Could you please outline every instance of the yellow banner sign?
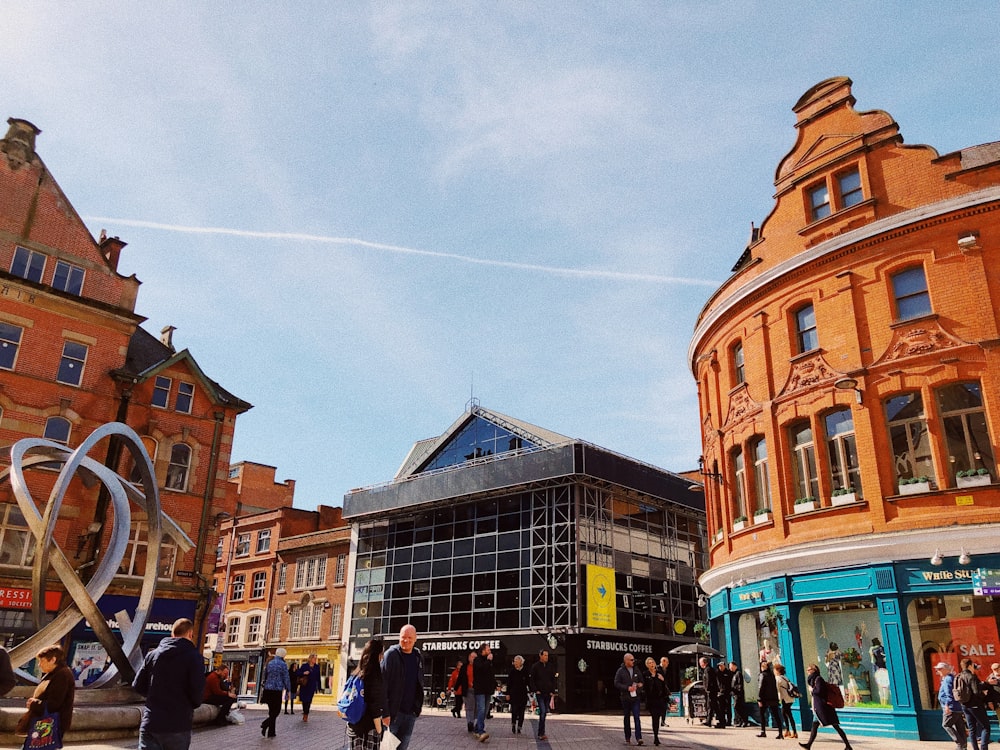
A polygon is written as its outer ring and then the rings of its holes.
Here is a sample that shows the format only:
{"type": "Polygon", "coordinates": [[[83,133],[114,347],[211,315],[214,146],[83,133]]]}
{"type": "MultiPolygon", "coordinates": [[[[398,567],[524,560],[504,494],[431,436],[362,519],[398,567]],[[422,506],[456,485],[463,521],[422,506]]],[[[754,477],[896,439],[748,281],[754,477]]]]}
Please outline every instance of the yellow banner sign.
{"type": "Polygon", "coordinates": [[[615,573],[613,569],[595,565],[586,565],[587,595],[587,627],[610,629],[617,629],[615,573]]]}

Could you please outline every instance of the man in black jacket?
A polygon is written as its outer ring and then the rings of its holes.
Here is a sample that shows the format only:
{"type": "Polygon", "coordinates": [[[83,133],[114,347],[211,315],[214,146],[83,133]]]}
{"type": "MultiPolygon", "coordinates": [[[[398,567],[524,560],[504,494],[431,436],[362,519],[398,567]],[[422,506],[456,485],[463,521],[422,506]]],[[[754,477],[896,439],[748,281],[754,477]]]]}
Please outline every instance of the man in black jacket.
{"type": "Polygon", "coordinates": [[[702,723],[707,726],[711,726],[713,719],[719,720],[720,715],[718,671],[710,664],[709,658],[702,656],[699,660],[699,664],[704,688],[706,692],[707,700],[707,715],[702,723]]]}
{"type": "Polygon", "coordinates": [[[719,692],[717,722],[716,727],[723,728],[732,724],[731,699],[731,682],[732,676],[726,666],[726,662],[724,660],[718,664],[718,688],[719,692]]]}
{"type": "Polygon", "coordinates": [[[731,678],[730,686],[735,716],[734,725],[738,727],[745,727],[749,726],[749,719],[746,707],[745,686],[745,682],[743,674],[735,662],[730,662],[729,667],[731,678]]]}
{"type": "Polygon", "coordinates": [[[485,721],[490,700],[497,686],[492,660],[493,656],[489,644],[483,643],[480,647],[473,665],[473,690],[476,702],[476,720],[474,737],[481,742],[485,742],[489,739],[489,735],[485,730],[485,721]]]}
{"type": "Polygon", "coordinates": [[[400,630],[399,643],[386,650],[381,663],[386,702],[382,719],[383,726],[388,726],[391,733],[401,741],[398,750],[407,750],[416,719],[420,715],[423,705],[423,687],[424,671],[421,651],[415,648],[418,633],[413,625],[407,624],[400,630]]]}
{"type": "Polygon", "coordinates": [[[138,748],[144,750],[155,748],[188,748],[190,744],[194,710],[202,703],[205,681],[202,655],[194,644],[195,633],[193,622],[185,617],[174,622],[170,637],[162,639],[158,646],[147,654],[133,682],[133,688],[146,698],[146,710],[140,724],[138,748]]]}
{"type": "Polygon", "coordinates": [[[538,734],[538,740],[547,740],[546,729],[546,716],[550,708],[550,702],[556,690],[556,680],[558,676],[555,670],[555,666],[549,661],[549,652],[543,648],[539,653],[539,660],[531,667],[529,679],[530,689],[535,695],[539,713],[538,734]]]}

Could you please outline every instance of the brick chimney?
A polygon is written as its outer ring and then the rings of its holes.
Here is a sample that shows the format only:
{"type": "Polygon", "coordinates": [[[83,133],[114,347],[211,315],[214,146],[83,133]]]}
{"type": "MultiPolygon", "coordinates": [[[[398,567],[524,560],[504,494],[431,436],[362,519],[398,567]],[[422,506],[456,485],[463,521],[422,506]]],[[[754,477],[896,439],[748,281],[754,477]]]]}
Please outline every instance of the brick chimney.
{"type": "Polygon", "coordinates": [[[176,327],[168,325],[161,330],[160,342],[164,345],[169,348],[171,352],[175,351],[172,341],[173,332],[176,330],[176,327]]]}
{"type": "Polygon", "coordinates": [[[128,244],[115,237],[108,238],[104,229],[102,229],[99,241],[99,248],[105,258],[113,271],[117,271],[121,250],[128,244]]]}

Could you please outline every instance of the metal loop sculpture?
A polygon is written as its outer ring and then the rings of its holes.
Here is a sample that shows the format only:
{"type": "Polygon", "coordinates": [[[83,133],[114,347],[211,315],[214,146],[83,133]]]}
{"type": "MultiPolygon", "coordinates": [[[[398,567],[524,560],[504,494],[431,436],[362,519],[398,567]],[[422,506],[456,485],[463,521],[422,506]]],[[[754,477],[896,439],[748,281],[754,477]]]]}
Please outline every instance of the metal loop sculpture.
{"type": "MultiPolygon", "coordinates": [[[[19,667],[32,659],[39,649],[63,639],[84,617],[113,662],[88,688],[110,686],[119,674],[122,680],[130,683],[142,661],[140,643],[154,598],[160,562],[160,550],[164,533],[175,540],[180,547],[190,549],[194,544],[174,521],[162,513],[152,462],[139,436],[124,423],[108,423],[95,430],[75,449],[43,439],[25,438],[10,447],[10,466],[0,473],[0,485],[8,478],[15,498],[35,541],[32,575],[32,615],[37,632],[11,650],[10,656],[13,666],[19,667]],[[78,474],[86,486],[101,482],[109,493],[114,514],[109,541],[92,577],[85,585],[62,550],[53,543],[53,533],[63,500],[72,480],[78,474]],[[131,531],[130,501],[145,513],[148,525],[147,554],[141,590],[134,618],[130,619],[125,611],[116,614],[122,641],[115,636],[97,605],[118,571],[128,544],[131,531]],[[87,455],[101,440],[115,436],[131,454],[140,477],[139,483],[132,483],[87,455]],[[23,470],[41,465],[48,467],[62,465],[42,513],[28,489],[23,470]],[[51,567],[72,599],[71,604],[57,614],[51,622],[43,625],[46,582],[51,567]]],[[[17,668],[17,674],[29,682],[39,682],[32,674],[17,668]]]]}

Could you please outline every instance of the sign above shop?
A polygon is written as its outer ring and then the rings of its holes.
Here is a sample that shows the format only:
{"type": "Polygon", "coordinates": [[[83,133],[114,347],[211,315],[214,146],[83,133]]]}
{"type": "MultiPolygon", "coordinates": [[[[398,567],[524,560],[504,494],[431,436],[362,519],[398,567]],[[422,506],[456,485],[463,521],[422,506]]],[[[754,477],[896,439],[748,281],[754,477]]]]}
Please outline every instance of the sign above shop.
{"type": "Polygon", "coordinates": [[[995,569],[977,568],[972,573],[972,582],[974,594],[987,596],[1000,595],[1000,570],[995,569]]]}

